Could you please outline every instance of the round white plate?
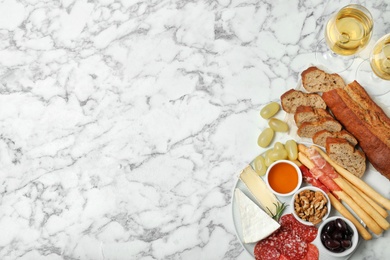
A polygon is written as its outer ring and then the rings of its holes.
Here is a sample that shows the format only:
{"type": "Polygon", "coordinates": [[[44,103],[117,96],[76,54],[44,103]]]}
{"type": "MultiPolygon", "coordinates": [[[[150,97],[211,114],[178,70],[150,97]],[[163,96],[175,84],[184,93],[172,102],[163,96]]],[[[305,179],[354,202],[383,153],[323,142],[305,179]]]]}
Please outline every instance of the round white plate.
{"type": "MultiPolygon", "coordinates": [[[[238,178],[237,181],[232,191],[232,202],[231,200],[233,221],[235,228],[236,234],[241,244],[250,255],[254,258],[254,248],[257,243],[251,243],[247,244],[243,242],[243,238],[241,225],[240,214],[238,206],[235,200],[234,191],[237,187],[239,189],[253,201],[259,206],[256,200],[252,195],[243,182],[238,178]]],[[[374,169],[371,164],[367,163],[367,169],[362,179],[372,187],[379,192],[382,193],[388,190],[387,184],[388,180],[374,169]]],[[[312,243],[316,245],[319,250],[319,260],[334,260],[338,259],[341,260],[345,259],[349,259],[353,253],[347,256],[343,257],[334,257],[329,255],[326,251],[322,251],[318,245],[321,243],[318,235],[317,237],[312,243]]],[[[291,196],[286,197],[277,197],[281,202],[285,202],[289,205],[282,214],[287,214],[292,212],[292,208],[290,204],[291,200],[291,196]]],[[[329,217],[334,216],[340,215],[336,210],[332,208],[329,217]]],[[[359,244],[364,243],[364,239],[359,236],[359,244]]],[[[299,142],[308,146],[312,145],[311,143],[303,142],[299,142]]],[[[311,186],[304,182],[303,181],[302,186],[311,186]]],[[[373,234],[373,239],[379,238],[374,235],[373,234]]],[[[316,225],[317,229],[322,222],[316,225]]],[[[284,143],[283,139],[278,141],[284,143]]],[[[347,208],[349,207],[344,204],[347,208]]],[[[270,150],[272,147],[270,145],[270,150]]],[[[238,173],[238,177],[240,173],[238,173]]],[[[289,138],[285,139],[288,140],[289,138]]],[[[350,213],[354,214],[353,212],[350,213]]]]}

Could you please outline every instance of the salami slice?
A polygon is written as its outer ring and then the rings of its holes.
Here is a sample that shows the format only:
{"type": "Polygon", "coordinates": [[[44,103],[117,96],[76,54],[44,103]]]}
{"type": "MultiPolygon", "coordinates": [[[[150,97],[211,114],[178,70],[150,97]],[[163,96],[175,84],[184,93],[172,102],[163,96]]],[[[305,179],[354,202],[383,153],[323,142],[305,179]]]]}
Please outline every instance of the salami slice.
{"type": "Polygon", "coordinates": [[[301,259],[305,257],[307,252],[307,243],[304,241],[298,236],[293,232],[291,232],[285,231],[285,236],[281,239],[279,245],[278,243],[278,248],[283,255],[287,258],[292,260],[301,259]]]}
{"type": "Polygon", "coordinates": [[[275,247],[267,245],[264,243],[257,243],[254,250],[255,259],[258,260],[272,260],[279,259],[279,258],[281,254],[280,253],[275,247]]]}
{"type": "Polygon", "coordinates": [[[303,240],[308,243],[312,242],[316,238],[318,231],[318,229],[314,226],[308,226],[303,224],[296,220],[294,216],[291,214],[286,214],[281,217],[281,224],[283,229],[288,230],[289,230],[293,233],[294,233],[298,236],[303,240]]]}
{"type": "Polygon", "coordinates": [[[278,260],[289,260],[286,256],[282,255],[281,254],[278,260]]]}
{"type": "Polygon", "coordinates": [[[317,247],[313,244],[308,244],[308,248],[307,253],[304,259],[301,260],[318,260],[319,258],[319,251],[317,247]]]}

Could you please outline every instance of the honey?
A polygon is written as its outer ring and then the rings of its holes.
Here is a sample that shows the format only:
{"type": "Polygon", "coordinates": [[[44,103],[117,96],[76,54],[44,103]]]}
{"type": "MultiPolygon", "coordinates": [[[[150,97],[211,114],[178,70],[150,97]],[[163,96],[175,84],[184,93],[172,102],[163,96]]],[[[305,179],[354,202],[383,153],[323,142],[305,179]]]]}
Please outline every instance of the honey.
{"type": "Polygon", "coordinates": [[[291,192],[297,187],[298,183],[298,174],[294,166],[284,162],[280,162],[282,163],[275,164],[270,171],[268,175],[268,182],[272,189],[276,192],[281,194],[285,194],[291,192]]]}

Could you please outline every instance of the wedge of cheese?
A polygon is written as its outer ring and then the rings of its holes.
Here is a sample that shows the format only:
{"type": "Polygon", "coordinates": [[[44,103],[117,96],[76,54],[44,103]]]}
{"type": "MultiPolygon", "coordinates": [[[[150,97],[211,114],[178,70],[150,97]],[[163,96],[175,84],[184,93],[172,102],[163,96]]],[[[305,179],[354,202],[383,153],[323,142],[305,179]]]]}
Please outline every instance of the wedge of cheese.
{"type": "Polygon", "coordinates": [[[237,187],[235,190],[235,198],[238,205],[240,214],[243,237],[244,243],[254,243],[259,241],[267,237],[279,228],[280,224],[273,219],[267,214],[248,197],[239,189],[237,187]]]}
{"type": "Polygon", "coordinates": [[[244,183],[250,192],[254,197],[261,207],[263,207],[263,210],[271,216],[274,216],[277,212],[277,207],[281,204],[280,202],[267,186],[263,179],[259,177],[255,171],[253,170],[251,166],[247,166],[240,174],[240,178],[244,183]]]}

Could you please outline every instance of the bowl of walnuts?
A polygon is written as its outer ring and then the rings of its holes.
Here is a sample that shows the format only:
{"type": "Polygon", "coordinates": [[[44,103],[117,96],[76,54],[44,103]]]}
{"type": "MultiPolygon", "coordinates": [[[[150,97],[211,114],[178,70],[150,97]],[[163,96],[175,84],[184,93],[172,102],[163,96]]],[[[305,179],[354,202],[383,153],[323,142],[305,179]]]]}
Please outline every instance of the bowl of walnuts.
{"type": "Polygon", "coordinates": [[[318,188],[310,186],[311,187],[303,187],[296,191],[292,197],[291,205],[293,205],[293,214],[296,219],[300,222],[306,225],[316,225],[320,223],[328,217],[330,213],[331,209],[331,204],[329,198],[325,192],[318,188]]]}

